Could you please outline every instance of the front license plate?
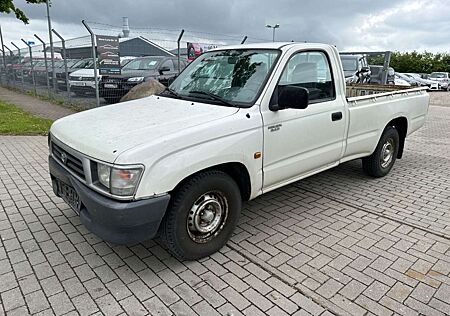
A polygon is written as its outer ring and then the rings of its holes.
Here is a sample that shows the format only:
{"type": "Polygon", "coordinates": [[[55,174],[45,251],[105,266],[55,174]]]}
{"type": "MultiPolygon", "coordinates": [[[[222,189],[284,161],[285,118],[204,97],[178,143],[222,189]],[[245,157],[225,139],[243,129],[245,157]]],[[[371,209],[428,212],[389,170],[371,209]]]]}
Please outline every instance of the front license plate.
{"type": "Polygon", "coordinates": [[[107,88],[114,89],[118,88],[118,85],[116,84],[104,84],[104,87],[107,88]]]}
{"type": "Polygon", "coordinates": [[[78,82],[74,81],[76,82],[71,82],[71,85],[74,86],[85,86],[86,85],[85,82],[78,82]]]}
{"type": "Polygon", "coordinates": [[[77,213],[81,212],[80,211],[81,205],[80,200],[78,194],[74,189],[74,188],[60,181],[58,181],[58,193],[63,200],[77,213]]]}

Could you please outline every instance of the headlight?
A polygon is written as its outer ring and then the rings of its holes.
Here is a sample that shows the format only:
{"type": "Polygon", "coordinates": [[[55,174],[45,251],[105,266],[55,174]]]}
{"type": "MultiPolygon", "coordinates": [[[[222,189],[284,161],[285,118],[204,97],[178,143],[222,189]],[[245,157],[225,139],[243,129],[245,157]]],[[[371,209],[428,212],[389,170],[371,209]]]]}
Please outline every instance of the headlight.
{"type": "Polygon", "coordinates": [[[109,189],[110,187],[110,183],[111,167],[103,164],[98,163],[97,167],[98,179],[100,183],[109,189]]]}
{"type": "Polygon", "coordinates": [[[109,193],[120,196],[130,196],[134,194],[136,190],[143,168],[131,168],[127,169],[111,167],[100,163],[97,163],[97,169],[98,181],[104,186],[108,189],[109,193]]]}
{"type": "Polygon", "coordinates": [[[126,81],[131,82],[139,82],[144,80],[144,77],[133,77],[131,78],[130,78],[126,81]]]}

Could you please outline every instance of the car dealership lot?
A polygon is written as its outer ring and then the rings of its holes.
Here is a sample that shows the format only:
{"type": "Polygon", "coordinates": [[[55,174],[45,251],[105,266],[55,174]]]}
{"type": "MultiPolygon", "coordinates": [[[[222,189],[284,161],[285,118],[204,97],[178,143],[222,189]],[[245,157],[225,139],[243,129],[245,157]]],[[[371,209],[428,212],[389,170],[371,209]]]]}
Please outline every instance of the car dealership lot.
{"type": "Polygon", "coordinates": [[[246,314],[296,315],[347,314],[364,315],[368,311],[376,315],[405,314],[450,315],[450,157],[450,99],[447,93],[433,93],[431,103],[441,106],[431,106],[427,124],[407,141],[404,157],[387,177],[374,180],[363,175],[359,161],[352,162],[265,195],[247,203],[236,232],[226,247],[212,257],[192,262],[180,262],[174,259],[154,241],[130,247],[108,245],[87,231],[76,216],[62,200],[54,196],[48,174],[46,137],[14,137],[0,136],[0,280],[1,306],[0,313],[23,315],[29,313],[55,314],[78,313],[87,315],[99,312],[107,315],[122,314],[215,314],[233,315],[246,314]]]}

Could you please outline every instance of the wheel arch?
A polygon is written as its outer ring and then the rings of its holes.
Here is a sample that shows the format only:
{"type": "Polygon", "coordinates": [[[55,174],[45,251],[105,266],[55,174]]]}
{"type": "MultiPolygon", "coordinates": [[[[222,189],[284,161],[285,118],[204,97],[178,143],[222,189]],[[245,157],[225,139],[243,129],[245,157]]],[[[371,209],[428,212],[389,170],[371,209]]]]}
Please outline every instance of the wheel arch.
{"type": "Polygon", "coordinates": [[[249,200],[251,195],[251,182],[250,175],[245,165],[239,162],[228,162],[205,168],[189,175],[179,182],[172,191],[176,191],[181,185],[191,178],[200,173],[212,170],[218,170],[223,172],[230,176],[234,180],[238,186],[241,193],[242,199],[245,201],[249,200]]]}
{"type": "Polygon", "coordinates": [[[386,126],[387,127],[393,127],[398,131],[400,140],[398,153],[396,158],[400,159],[402,158],[404,149],[405,141],[408,129],[408,121],[406,117],[402,116],[396,118],[391,120],[386,126]]]}

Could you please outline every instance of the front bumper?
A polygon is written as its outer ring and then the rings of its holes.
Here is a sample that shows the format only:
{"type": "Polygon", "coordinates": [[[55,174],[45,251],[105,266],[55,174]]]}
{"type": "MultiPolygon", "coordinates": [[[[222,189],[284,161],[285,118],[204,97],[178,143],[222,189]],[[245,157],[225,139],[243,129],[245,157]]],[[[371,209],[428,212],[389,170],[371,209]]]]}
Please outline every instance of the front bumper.
{"type": "Polygon", "coordinates": [[[105,83],[101,83],[99,87],[99,89],[100,97],[107,98],[120,98],[124,96],[133,88],[143,82],[138,82],[136,83],[112,83],[118,86],[116,87],[118,88],[107,88],[105,87],[105,83]]]}
{"type": "Polygon", "coordinates": [[[102,239],[117,244],[134,244],[151,239],[156,236],[159,226],[166,211],[170,198],[169,194],[153,198],[136,201],[117,201],[102,195],[89,188],[74,177],[51,156],[49,158],[49,168],[54,192],[58,197],[57,180],[58,180],[74,188],[78,195],[80,200],[80,219],[86,228],[102,239]]]}

